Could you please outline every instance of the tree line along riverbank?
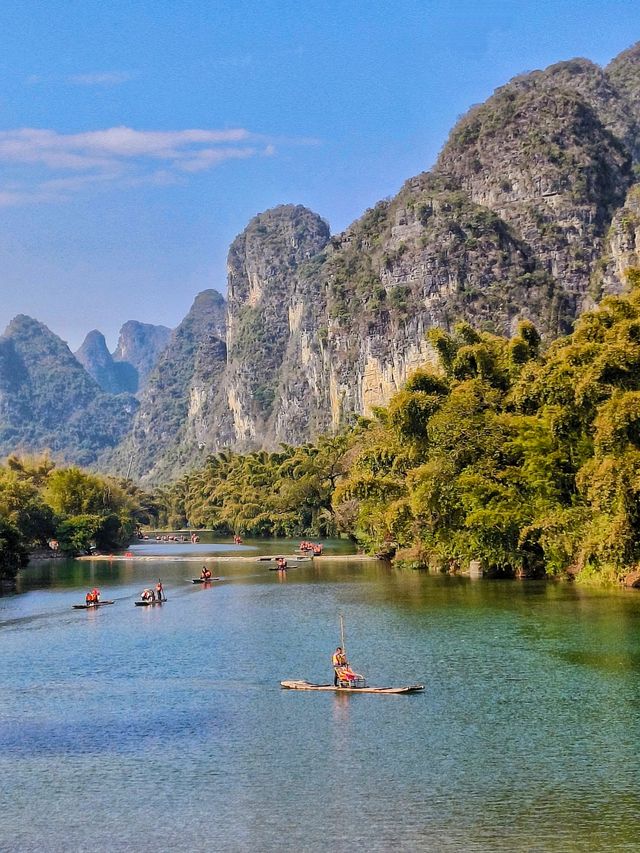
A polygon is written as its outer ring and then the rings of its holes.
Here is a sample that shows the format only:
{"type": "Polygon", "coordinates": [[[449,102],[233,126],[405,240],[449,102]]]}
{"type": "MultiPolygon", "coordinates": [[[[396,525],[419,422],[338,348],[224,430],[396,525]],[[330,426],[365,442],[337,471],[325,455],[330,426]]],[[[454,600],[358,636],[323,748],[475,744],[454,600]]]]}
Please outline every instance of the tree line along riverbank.
{"type": "Polygon", "coordinates": [[[337,435],[321,437],[307,444],[245,454],[223,451],[210,456],[204,467],[148,494],[131,482],[54,465],[49,459],[25,460],[12,456],[0,469],[0,553],[6,577],[23,565],[28,548],[56,539],[61,550],[76,554],[93,544],[102,549],[126,543],[138,524],[205,527],[218,533],[260,536],[346,535],[371,553],[383,554],[409,566],[455,570],[476,559],[492,575],[570,576],[606,584],[631,576],[640,561],[640,269],[627,270],[630,293],[605,298],[595,310],[581,315],[573,333],[545,347],[534,325],[524,320],[511,339],[479,331],[462,322],[449,333],[436,328],[427,333],[435,362],[415,372],[385,407],[376,408],[370,418],[359,418],[337,435]]]}

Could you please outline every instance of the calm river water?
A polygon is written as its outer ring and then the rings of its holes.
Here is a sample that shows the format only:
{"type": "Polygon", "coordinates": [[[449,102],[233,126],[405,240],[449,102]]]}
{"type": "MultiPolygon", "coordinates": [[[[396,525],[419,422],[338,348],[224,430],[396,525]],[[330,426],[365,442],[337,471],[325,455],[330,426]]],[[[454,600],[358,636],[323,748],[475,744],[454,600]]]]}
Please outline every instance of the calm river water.
{"type": "Polygon", "coordinates": [[[23,573],[19,594],[0,598],[0,850],[5,851],[445,851],[639,851],[640,731],[640,592],[596,592],[567,584],[481,581],[398,571],[379,563],[325,561],[292,569],[285,580],[256,562],[221,563],[214,571],[224,579],[210,589],[190,584],[201,563],[184,561],[139,563],[61,562],[36,565],[23,573]],[[330,656],[339,639],[338,613],[345,614],[349,657],[356,669],[378,685],[426,684],[425,693],[412,696],[338,695],[280,690],[281,678],[331,679],[330,656]],[[164,607],[137,608],[132,605],[141,588],[162,576],[168,600],[164,607]],[[93,612],[72,610],[94,583],[116,604],[93,612]]]}

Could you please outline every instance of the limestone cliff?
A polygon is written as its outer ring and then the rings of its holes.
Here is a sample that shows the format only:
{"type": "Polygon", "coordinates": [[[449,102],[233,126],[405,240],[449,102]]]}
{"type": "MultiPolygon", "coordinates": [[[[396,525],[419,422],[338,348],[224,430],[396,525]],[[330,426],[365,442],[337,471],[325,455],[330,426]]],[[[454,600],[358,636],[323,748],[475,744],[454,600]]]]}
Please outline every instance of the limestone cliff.
{"type": "Polygon", "coordinates": [[[223,389],[213,412],[213,431],[218,445],[224,437],[235,446],[255,446],[265,443],[275,433],[271,426],[275,401],[288,370],[291,340],[298,337],[299,329],[295,319],[296,310],[313,312],[313,295],[307,293],[302,303],[298,294],[299,270],[327,246],[330,233],[326,222],[303,206],[280,206],[255,217],[230,247],[228,262],[228,364],[223,389]]]}
{"type": "Polygon", "coordinates": [[[596,298],[602,293],[621,293],[625,287],[625,269],[640,267],[640,185],[635,185],[630,190],[623,206],[618,210],[613,218],[607,237],[604,253],[594,273],[594,297],[596,298]]]}
{"type": "Polygon", "coordinates": [[[511,334],[520,318],[531,318],[547,340],[569,330],[576,317],[604,293],[622,289],[626,266],[637,264],[640,248],[640,206],[636,179],[640,150],[640,47],[636,45],[603,69],[581,58],[515,78],[461,119],[453,129],[432,171],[409,179],[394,198],[379,203],[339,235],[331,236],[324,220],[301,206],[286,205],[256,216],[230,247],[228,267],[228,301],[225,333],[201,330],[198,359],[170,345],[143,401],[132,439],[119,462],[133,457],[135,473],[152,481],[197,461],[199,455],[225,447],[246,449],[301,442],[326,429],[337,429],[354,414],[366,414],[389,398],[417,365],[433,357],[424,336],[431,327],[451,328],[459,319],[495,333],[511,334]],[[177,399],[171,429],[165,428],[166,391],[177,399]],[[181,370],[181,358],[190,366],[178,383],[170,377],[181,370]],[[153,447],[152,458],[143,454],[143,447],[153,447]]]}
{"type": "Polygon", "coordinates": [[[173,333],[148,379],[147,386],[140,398],[140,407],[129,435],[116,452],[107,454],[101,461],[102,466],[149,481],[166,479],[203,460],[206,455],[208,433],[202,424],[202,413],[211,398],[215,396],[226,364],[226,306],[223,297],[214,290],[206,290],[197,296],[189,313],[173,333]]]}

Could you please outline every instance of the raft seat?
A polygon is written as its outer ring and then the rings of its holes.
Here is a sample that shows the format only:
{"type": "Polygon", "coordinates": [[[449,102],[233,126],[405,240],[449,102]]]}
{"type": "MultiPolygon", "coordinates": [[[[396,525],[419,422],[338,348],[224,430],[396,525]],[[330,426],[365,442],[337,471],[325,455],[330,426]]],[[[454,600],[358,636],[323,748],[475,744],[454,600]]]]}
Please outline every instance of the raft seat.
{"type": "Polygon", "coordinates": [[[366,687],[366,681],[363,675],[357,673],[347,668],[341,668],[338,672],[338,685],[341,687],[348,687],[352,688],[357,687],[366,687]]]}

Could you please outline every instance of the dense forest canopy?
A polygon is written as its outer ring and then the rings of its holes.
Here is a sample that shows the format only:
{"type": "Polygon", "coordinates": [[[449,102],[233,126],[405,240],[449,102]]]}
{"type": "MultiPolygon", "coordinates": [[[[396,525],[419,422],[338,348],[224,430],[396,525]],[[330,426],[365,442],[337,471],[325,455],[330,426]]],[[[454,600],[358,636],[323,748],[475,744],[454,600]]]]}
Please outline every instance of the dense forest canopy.
{"type": "Polygon", "coordinates": [[[75,467],[57,467],[48,456],[22,457],[12,454],[0,468],[0,580],[12,580],[19,569],[26,566],[30,550],[53,548],[69,555],[88,552],[91,547],[103,549],[118,547],[130,541],[136,525],[151,522],[158,510],[152,499],[131,483],[87,472],[75,467]]]}
{"type": "Polygon", "coordinates": [[[605,298],[597,309],[581,316],[573,333],[544,348],[533,324],[524,321],[512,339],[481,332],[462,322],[451,334],[432,329],[427,337],[438,356],[438,367],[418,370],[395,396],[370,419],[359,419],[345,433],[299,447],[283,446],[278,453],[220,454],[210,457],[204,469],[186,476],[164,493],[172,520],[229,532],[276,535],[346,533],[371,552],[387,552],[416,565],[442,566],[478,559],[492,572],[528,575],[569,573],[614,580],[627,572],[640,558],[640,269],[627,271],[630,294],[605,298]]]}

